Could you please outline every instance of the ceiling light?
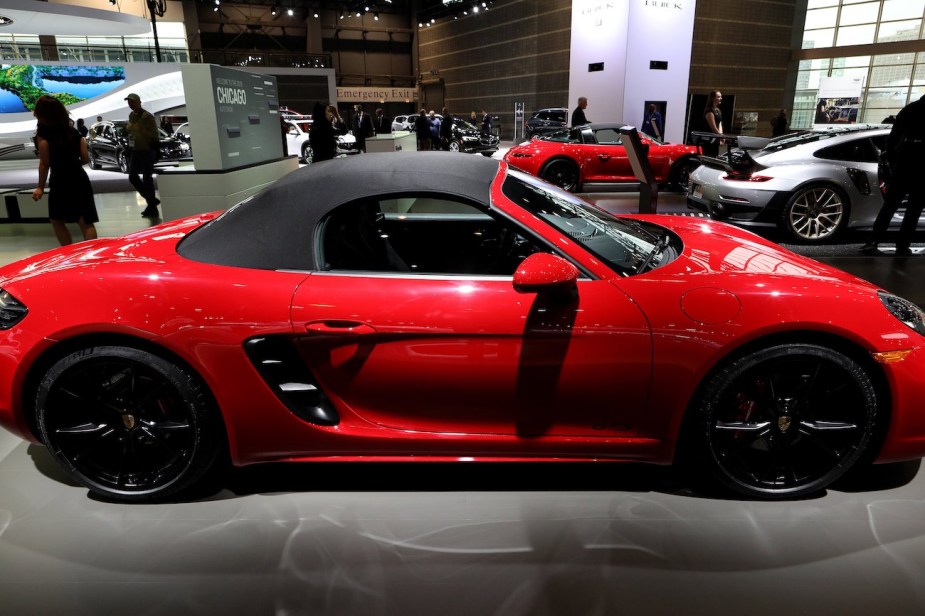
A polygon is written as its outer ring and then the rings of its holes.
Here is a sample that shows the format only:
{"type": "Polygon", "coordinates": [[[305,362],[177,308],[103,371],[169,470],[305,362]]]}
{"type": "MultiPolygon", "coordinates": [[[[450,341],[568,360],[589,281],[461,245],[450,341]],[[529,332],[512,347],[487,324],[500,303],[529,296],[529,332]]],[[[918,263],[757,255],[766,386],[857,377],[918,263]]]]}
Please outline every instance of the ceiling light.
{"type": "Polygon", "coordinates": [[[278,11],[276,6],[273,6],[271,9],[271,15],[276,16],[278,11]]]}
{"type": "Polygon", "coordinates": [[[374,14],[374,20],[377,21],[379,20],[379,13],[377,12],[375,13],[374,14]]]}
{"type": "Polygon", "coordinates": [[[290,9],[287,9],[287,14],[288,16],[292,16],[294,15],[294,11],[292,8],[288,8],[290,9]]]}

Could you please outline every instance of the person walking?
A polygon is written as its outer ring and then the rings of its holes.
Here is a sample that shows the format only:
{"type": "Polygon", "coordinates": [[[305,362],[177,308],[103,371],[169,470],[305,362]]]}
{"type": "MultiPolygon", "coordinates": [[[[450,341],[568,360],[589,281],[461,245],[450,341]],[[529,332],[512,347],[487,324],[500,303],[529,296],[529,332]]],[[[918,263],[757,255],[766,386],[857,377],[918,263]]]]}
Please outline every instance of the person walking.
{"type": "Polygon", "coordinates": [[[887,140],[885,156],[889,167],[890,174],[883,205],[874,223],[872,239],[861,247],[860,252],[873,255],[878,252],[878,244],[884,241],[887,229],[892,218],[907,197],[905,213],[901,222],[900,233],[896,243],[896,256],[911,256],[911,241],[925,204],[925,186],[918,177],[925,154],[925,96],[905,107],[898,113],[887,140]]]}
{"type": "Polygon", "coordinates": [[[375,112],[374,128],[377,135],[391,134],[391,118],[384,115],[384,110],[381,108],[377,108],[375,112]]]}
{"type": "Polygon", "coordinates": [[[587,108],[588,100],[586,97],[579,97],[577,106],[573,111],[571,117],[571,125],[572,127],[585,125],[591,123],[586,117],[584,110],[587,108]]]}
{"type": "Polygon", "coordinates": [[[442,107],[442,120],[439,131],[441,148],[446,151],[450,151],[450,145],[453,139],[453,134],[454,118],[446,107],[442,107]]]}
{"type": "Polygon", "coordinates": [[[366,113],[361,105],[356,105],[353,126],[353,132],[358,148],[362,152],[366,153],[366,139],[374,135],[374,130],[371,117],[366,113]]]}
{"type": "Polygon", "coordinates": [[[36,101],[33,113],[37,121],[36,140],[39,158],[38,183],[31,197],[37,202],[45,193],[46,185],[50,190],[48,197],[48,216],[58,242],[63,246],[72,243],[72,237],[66,223],[76,221],[85,240],[97,239],[95,224],[99,220],[91,184],[83,165],[88,164],[90,160],[86,141],[76,128],[70,126],[68,113],[64,105],[54,97],[42,95],[36,101]]]}
{"type": "Polygon", "coordinates": [[[129,181],[146,202],[146,207],[141,214],[142,217],[157,218],[159,214],[157,207],[161,202],[156,196],[153,179],[153,175],[159,144],[159,135],[157,122],[154,116],[143,108],[140,96],[134,93],[129,93],[125,98],[131,110],[126,128],[128,135],[131,152],[129,167],[129,181]]]}
{"type": "Polygon", "coordinates": [[[312,163],[336,158],[336,136],[333,121],[333,114],[327,105],[318,102],[313,106],[311,128],[309,132],[309,141],[312,151],[312,163]]]}
{"type": "Polygon", "coordinates": [[[772,126],[772,137],[777,137],[785,135],[789,128],[789,124],[786,112],[784,109],[780,109],[778,115],[773,119],[770,122],[772,126]]]}

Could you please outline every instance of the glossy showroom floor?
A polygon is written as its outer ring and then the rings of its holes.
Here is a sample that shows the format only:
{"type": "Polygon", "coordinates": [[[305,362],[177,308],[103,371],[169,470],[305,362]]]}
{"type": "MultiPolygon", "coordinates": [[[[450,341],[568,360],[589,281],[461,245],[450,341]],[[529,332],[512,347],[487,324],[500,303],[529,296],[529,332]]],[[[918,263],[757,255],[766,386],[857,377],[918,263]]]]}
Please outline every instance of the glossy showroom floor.
{"type": "MultiPolygon", "coordinates": [[[[193,503],[123,506],[96,501],[61,475],[45,450],[0,432],[0,613],[7,615],[310,615],[571,616],[628,614],[922,614],[925,608],[925,472],[910,464],[807,500],[776,503],[717,500],[688,492],[668,470],[628,464],[494,465],[381,464],[272,466],[235,472],[221,492],[207,500],[193,503]]],[[[923,303],[923,254],[907,259],[853,256],[862,235],[850,246],[816,250],[816,256],[923,303]]],[[[101,235],[114,235],[144,227],[140,205],[119,174],[93,171],[98,197],[101,235]]],[[[0,225],[0,263],[55,246],[47,224],[0,225]]],[[[608,209],[627,212],[636,206],[636,192],[592,196],[608,209]]],[[[659,211],[685,211],[682,198],[663,194],[659,211]]],[[[23,186],[33,186],[34,167],[23,178],[23,186]]]]}

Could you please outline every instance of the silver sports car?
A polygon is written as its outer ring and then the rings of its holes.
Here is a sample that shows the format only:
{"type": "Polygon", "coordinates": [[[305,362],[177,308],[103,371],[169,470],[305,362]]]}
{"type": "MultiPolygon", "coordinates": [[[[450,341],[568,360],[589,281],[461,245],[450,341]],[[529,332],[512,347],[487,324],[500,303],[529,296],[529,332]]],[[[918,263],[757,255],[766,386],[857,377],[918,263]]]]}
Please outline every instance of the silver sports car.
{"type": "Polygon", "coordinates": [[[708,213],[713,218],[748,227],[778,227],[801,243],[819,243],[831,240],[846,228],[871,228],[883,201],[878,178],[878,159],[885,146],[891,128],[887,125],[856,125],[816,131],[800,132],[773,139],[739,137],[737,148],[716,158],[701,157],[704,164],[691,173],[687,200],[691,207],[708,213]]]}

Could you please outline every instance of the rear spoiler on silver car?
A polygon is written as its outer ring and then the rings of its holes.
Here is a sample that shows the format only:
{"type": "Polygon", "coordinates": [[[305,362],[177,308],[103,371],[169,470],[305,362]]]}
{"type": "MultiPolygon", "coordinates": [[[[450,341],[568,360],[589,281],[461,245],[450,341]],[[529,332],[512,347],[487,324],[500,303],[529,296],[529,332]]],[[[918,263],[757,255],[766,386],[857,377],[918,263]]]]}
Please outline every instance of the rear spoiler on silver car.
{"type": "MultiPolygon", "coordinates": [[[[749,154],[749,150],[761,150],[770,143],[771,139],[744,135],[724,135],[722,139],[726,146],[726,153],[725,158],[718,158],[702,155],[698,157],[702,165],[732,174],[750,173],[761,167],[749,154]]],[[[700,143],[717,138],[717,134],[693,131],[691,134],[696,143],[700,143]]]]}

